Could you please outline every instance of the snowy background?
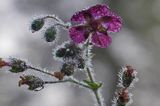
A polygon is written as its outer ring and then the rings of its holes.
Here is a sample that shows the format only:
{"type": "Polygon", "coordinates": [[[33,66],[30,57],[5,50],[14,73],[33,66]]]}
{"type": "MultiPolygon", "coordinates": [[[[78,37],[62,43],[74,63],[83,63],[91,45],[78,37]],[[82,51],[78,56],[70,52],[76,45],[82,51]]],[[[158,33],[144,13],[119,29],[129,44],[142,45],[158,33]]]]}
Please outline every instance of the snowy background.
{"type": "MultiPolygon", "coordinates": [[[[94,59],[94,65],[95,73],[97,74],[96,79],[104,82],[103,91],[104,99],[107,106],[111,106],[111,99],[113,98],[114,92],[116,88],[117,74],[121,65],[129,64],[136,68],[138,72],[139,82],[135,85],[136,87],[132,90],[134,103],[130,106],[159,106],[160,102],[159,100],[160,96],[160,77],[160,72],[159,68],[160,58],[160,0],[104,0],[112,9],[122,16],[123,20],[123,26],[122,30],[118,33],[112,35],[113,41],[110,47],[106,49],[95,48],[93,52],[97,54],[94,59]]],[[[0,57],[6,58],[10,56],[25,59],[35,66],[39,66],[42,68],[46,68],[49,70],[57,71],[59,68],[59,63],[55,62],[52,57],[52,48],[55,46],[47,45],[42,38],[42,34],[40,33],[32,34],[29,29],[29,25],[33,18],[39,16],[49,14],[56,14],[60,17],[66,22],[69,21],[71,16],[75,12],[89,6],[91,6],[101,2],[97,0],[1,0],[0,5],[0,57]]],[[[28,91],[26,87],[19,88],[17,83],[19,79],[19,75],[10,73],[6,71],[0,70],[0,106],[93,106],[93,100],[89,92],[84,89],[80,89],[76,86],[72,86],[67,84],[61,85],[54,85],[46,86],[45,89],[39,92],[34,92],[28,91]]],[[[60,33],[60,36],[65,39],[67,39],[68,33],[64,31],[61,31],[65,33],[60,33]]],[[[40,75],[45,78],[47,76],[40,75]]]]}

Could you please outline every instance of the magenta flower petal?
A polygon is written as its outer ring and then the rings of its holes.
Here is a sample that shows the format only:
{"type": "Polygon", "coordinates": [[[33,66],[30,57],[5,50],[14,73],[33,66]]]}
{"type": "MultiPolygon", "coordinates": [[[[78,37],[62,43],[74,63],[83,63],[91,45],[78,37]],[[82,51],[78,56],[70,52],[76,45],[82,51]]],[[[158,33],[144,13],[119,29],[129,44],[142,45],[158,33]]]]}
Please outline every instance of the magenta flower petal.
{"type": "Polygon", "coordinates": [[[76,43],[80,43],[86,40],[87,39],[86,36],[90,35],[86,32],[85,28],[84,28],[81,26],[76,26],[69,29],[70,38],[76,43]]]}
{"type": "Polygon", "coordinates": [[[119,16],[115,15],[108,17],[107,16],[103,18],[102,25],[106,28],[108,32],[119,32],[122,26],[122,20],[119,16]]]}
{"type": "Polygon", "coordinates": [[[102,33],[98,33],[98,32],[92,35],[92,41],[93,45],[98,46],[96,47],[105,48],[109,46],[109,45],[112,41],[111,37],[102,33]]]}
{"type": "Polygon", "coordinates": [[[96,19],[100,18],[104,16],[109,16],[110,15],[110,11],[108,6],[106,5],[97,5],[95,6],[94,6],[88,9],[88,12],[91,13],[95,20],[96,19]]]}
{"type": "Polygon", "coordinates": [[[82,23],[82,24],[86,22],[85,15],[85,11],[81,11],[76,13],[71,17],[71,21],[73,22],[82,23]]]}

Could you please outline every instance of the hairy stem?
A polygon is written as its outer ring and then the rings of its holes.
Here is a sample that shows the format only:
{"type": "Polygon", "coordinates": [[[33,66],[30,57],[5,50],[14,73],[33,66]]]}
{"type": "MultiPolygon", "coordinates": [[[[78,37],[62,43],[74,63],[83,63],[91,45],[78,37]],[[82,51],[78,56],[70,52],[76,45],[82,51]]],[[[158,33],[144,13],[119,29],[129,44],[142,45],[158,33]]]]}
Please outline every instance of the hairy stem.
{"type": "MultiPolygon", "coordinates": [[[[100,97],[99,88],[96,90],[92,89],[93,92],[97,101],[97,104],[100,106],[102,106],[102,101],[100,97]]],[[[95,82],[94,79],[94,77],[89,67],[87,65],[86,67],[87,75],[90,81],[95,82]]],[[[90,44],[90,36],[86,44],[87,51],[85,52],[87,53],[86,56],[87,58],[91,58],[89,56],[89,51],[88,51],[90,44]]]]}
{"type": "Polygon", "coordinates": [[[66,29],[69,29],[70,26],[65,24],[62,20],[55,16],[49,15],[46,16],[42,18],[44,19],[48,19],[49,18],[54,20],[58,23],[54,24],[57,26],[60,26],[66,29]]]}
{"type": "Polygon", "coordinates": [[[55,83],[53,84],[58,83],[63,83],[68,82],[73,83],[77,85],[81,86],[85,88],[92,89],[90,87],[81,82],[76,80],[77,79],[70,78],[65,80],[59,81],[46,81],[45,84],[51,84],[55,83]]]}
{"type": "Polygon", "coordinates": [[[32,69],[32,70],[40,72],[51,76],[54,76],[54,74],[47,72],[37,68],[30,66],[28,66],[28,69],[32,69]]]}
{"type": "MultiPolygon", "coordinates": [[[[57,83],[61,83],[70,82],[78,85],[83,87],[91,89],[90,87],[83,83],[73,78],[69,78],[69,79],[57,81],[46,81],[45,84],[50,84],[57,83]]],[[[28,69],[32,69],[32,70],[40,72],[51,76],[54,76],[54,74],[47,72],[37,68],[30,66],[28,66],[28,69]]]]}

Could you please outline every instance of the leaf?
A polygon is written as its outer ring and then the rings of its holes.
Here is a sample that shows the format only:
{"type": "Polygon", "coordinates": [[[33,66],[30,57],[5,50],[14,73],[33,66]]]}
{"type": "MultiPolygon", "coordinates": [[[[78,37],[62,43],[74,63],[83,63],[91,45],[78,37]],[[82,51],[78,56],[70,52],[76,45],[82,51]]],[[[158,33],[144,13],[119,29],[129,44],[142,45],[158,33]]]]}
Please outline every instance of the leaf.
{"type": "Polygon", "coordinates": [[[89,86],[90,86],[91,89],[96,90],[102,86],[102,83],[94,82],[93,82],[89,80],[84,80],[83,82],[87,84],[89,86]]]}

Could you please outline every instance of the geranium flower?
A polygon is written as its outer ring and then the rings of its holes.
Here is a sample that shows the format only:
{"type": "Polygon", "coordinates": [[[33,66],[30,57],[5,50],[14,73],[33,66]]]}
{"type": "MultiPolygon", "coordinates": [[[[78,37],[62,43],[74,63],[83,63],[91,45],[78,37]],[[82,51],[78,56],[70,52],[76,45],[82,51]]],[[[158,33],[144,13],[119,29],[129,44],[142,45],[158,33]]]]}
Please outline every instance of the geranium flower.
{"type": "Polygon", "coordinates": [[[92,44],[98,47],[105,48],[110,44],[112,40],[110,36],[109,37],[108,32],[118,32],[120,29],[122,25],[122,22],[121,17],[117,16],[115,13],[111,12],[108,6],[106,5],[97,5],[95,6],[88,8],[90,9],[83,10],[74,14],[71,19],[71,21],[77,24],[77,25],[70,28],[69,30],[70,38],[76,43],[81,43],[85,41],[89,36],[90,34],[91,36],[91,40],[92,44]]]}

